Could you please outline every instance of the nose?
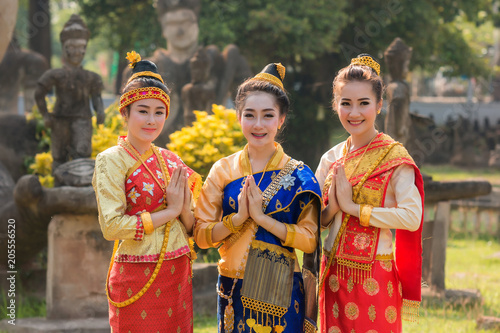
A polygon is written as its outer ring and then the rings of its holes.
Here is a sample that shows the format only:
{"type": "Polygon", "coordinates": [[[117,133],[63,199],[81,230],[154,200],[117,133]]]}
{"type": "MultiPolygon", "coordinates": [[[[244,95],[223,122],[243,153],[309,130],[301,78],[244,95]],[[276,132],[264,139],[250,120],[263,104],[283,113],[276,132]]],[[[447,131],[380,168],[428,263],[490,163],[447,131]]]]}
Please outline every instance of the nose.
{"type": "Polygon", "coordinates": [[[360,115],[361,113],[358,107],[359,106],[353,106],[351,110],[350,115],[352,117],[356,117],[360,115]]]}
{"type": "Polygon", "coordinates": [[[151,125],[154,124],[155,120],[154,115],[154,113],[150,113],[149,115],[148,113],[147,124],[151,125]]]}

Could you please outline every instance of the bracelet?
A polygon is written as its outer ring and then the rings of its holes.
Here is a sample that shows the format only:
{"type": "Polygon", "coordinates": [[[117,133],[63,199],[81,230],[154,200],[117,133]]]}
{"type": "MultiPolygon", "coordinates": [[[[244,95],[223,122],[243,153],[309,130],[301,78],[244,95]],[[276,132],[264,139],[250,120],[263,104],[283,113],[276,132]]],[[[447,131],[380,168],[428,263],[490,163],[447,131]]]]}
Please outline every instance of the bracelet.
{"type": "Polygon", "coordinates": [[[154,226],[152,222],[151,216],[149,212],[144,212],[140,214],[143,225],[145,234],[149,235],[149,234],[153,233],[154,229],[154,226]]]}
{"type": "Polygon", "coordinates": [[[232,213],[230,214],[225,216],[222,221],[224,226],[232,233],[235,233],[242,229],[243,225],[243,224],[237,227],[235,227],[233,223],[232,218],[237,213],[232,213]]]}
{"type": "Polygon", "coordinates": [[[373,210],[373,206],[369,205],[365,205],[363,203],[360,207],[360,216],[359,221],[360,219],[360,225],[364,227],[368,227],[372,210],[373,210]]]}

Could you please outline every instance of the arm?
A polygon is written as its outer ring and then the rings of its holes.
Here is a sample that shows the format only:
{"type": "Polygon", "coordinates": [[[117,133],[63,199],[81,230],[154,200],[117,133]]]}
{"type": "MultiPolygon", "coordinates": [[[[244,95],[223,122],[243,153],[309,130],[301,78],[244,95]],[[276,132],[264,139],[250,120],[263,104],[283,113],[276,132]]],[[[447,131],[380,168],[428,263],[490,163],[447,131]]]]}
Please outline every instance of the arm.
{"type": "Polygon", "coordinates": [[[142,240],[144,232],[143,224],[140,216],[125,214],[127,204],[125,192],[126,165],[116,156],[111,156],[107,154],[99,154],[96,159],[95,169],[93,179],[93,185],[96,196],[99,215],[99,221],[104,238],[108,240],[125,239],[129,239],[142,240]]]}
{"type": "Polygon", "coordinates": [[[374,207],[369,218],[369,225],[381,228],[402,229],[413,231],[417,230],[420,225],[422,214],[422,200],[418,189],[415,185],[415,174],[412,166],[406,165],[402,165],[397,167],[393,174],[389,185],[393,190],[397,206],[392,208],[384,207],[374,207]]]}
{"type": "Polygon", "coordinates": [[[258,225],[262,227],[279,238],[284,246],[296,248],[310,254],[315,250],[317,243],[316,239],[317,225],[320,209],[320,204],[318,200],[312,199],[306,206],[301,213],[296,224],[289,224],[278,221],[262,212],[262,196],[257,186],[253,177],[249,176],[249,198],[248,202],[250,215],[258,225]]]}
{"type": "Polygon", "coordinates": [[[96,120],[97,124],[103,124],[105,119],[105,116],[103,103],[101,95],[101,93],[103,89],[103,85],[102,80],[99,75],[95,74],[96,78],[96,81],[93,85],[93,90],[91,94],[91,99],[92,105],[96,115],[96,120]]]}
{"type": "Polygon", "coordinates": [[[222,177],[217,175],[218,163],[216,163],[210,171],[203,185],[199,199],[196,203],[195,212],[195,216],[194,237],[195,241],[200,248],[204,249],[218,246],[218,242],[213,239],[212,232],[215,226],[219,224],[223,227],[221,222],[222,212],[222,200],[223,190],[222,177]]]}

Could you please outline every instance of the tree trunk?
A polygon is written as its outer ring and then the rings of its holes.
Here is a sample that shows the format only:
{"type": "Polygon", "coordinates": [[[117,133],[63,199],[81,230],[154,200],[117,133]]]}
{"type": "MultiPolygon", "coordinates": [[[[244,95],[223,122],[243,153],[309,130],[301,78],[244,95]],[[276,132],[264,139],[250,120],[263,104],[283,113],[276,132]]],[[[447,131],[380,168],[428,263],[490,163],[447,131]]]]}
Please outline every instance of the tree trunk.
{"type": "Polygon", "coordinates": [[[49,0],[29,0],[29,12],[28,16],[29,26],[28,28],[29,44],[30,49],[43,55],[48,61],[50,66],[51,57],[52,53],[51,48],[51,26],[50,13],[49,0]]]}

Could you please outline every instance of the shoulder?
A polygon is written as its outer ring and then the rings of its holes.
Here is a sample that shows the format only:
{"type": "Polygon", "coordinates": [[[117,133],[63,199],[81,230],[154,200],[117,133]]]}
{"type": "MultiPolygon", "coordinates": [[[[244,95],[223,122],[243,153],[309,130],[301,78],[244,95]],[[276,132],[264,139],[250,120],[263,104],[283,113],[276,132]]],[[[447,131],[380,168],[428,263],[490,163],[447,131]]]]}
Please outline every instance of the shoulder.
{"type": "Polygon", "coordinates": [[[105,150],[98,154],[97,153],[96,160],[96,165],[100,163],[112,163],[120,160],[124,160],[124,159],[128,153],[121,146],[117,145],[116,145],[105,150]]]}

